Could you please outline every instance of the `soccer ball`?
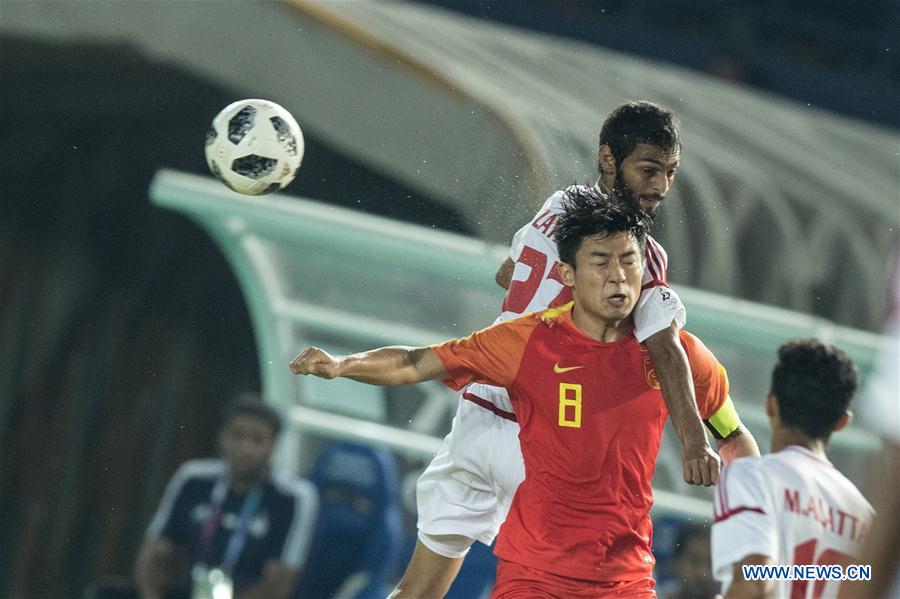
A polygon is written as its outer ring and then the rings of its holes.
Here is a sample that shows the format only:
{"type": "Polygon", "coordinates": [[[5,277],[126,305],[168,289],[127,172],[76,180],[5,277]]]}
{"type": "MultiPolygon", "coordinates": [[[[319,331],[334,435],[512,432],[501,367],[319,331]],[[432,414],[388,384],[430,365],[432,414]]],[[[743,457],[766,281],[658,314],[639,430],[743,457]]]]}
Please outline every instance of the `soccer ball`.
{"type": "Polygon", "coordinates": [[[304,156],[304,139],[300,127],[289,112],[274,102],[257,99],[248,99],[232,103],[224,108],[213,120],[206,137],[205,154],[208,166],[213,175],[234,191],[250,195],[259,195],[279,191],[293,180],[304,156]]]}

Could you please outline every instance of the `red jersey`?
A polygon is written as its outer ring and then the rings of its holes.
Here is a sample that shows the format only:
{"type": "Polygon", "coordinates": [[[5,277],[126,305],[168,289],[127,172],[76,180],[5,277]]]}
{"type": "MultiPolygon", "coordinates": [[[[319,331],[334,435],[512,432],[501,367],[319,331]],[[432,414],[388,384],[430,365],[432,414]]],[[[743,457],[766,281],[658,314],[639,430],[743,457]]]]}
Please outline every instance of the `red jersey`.
{"type": "MultiPolygon", "coordinates": [[[[571,305],[493,325],[470,336],[433,347],[450,376],[445,383],[456,390],[473,381],[506,387],[521,428],[519,435],[526,472],[498,538],[495,553],[505,560],[567,577],[606,582],[630,581],[651,576],[654,561],[650,549],[652,527],[649,512],[652,502],[651,485],[667,411],[648,351],[630,334],[613,343],[602,343],[581,332],[572,320],[571,305]]],[[[683,331],[679,334],[690,361],[700,415],[707,420],[725,403],[729,389],[724,370],[699,339],[683,331]]]]}

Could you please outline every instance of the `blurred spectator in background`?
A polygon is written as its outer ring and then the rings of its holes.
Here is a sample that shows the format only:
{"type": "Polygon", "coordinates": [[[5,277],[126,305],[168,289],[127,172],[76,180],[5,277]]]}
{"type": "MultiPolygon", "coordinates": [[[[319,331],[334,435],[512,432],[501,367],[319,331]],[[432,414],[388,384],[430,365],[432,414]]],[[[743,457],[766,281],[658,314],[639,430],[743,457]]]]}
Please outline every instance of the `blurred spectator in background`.
{"type": "Polygon", "coordinates": [[[711,568],[710,534],[708,526],[690,522],[684,522],[679,526],[674,549],[668,563],[668,572],[664,573],[665,582],[661,582],[657,591],[660,599],[680,599],[711,598],[718,592],[719,586],[712,575],[711,568]]]}
{"type": "Polygon", "coordinates": [[[318,496],[311,483],[270,471],[270,460],[281,425],[279,414],[256,395],[241,396],[224,407],[219,442],[222,459],[196,460],[183,464],[170,481],[141,548],[136,566],[136,577],[140,596],[145,599],[160,599],[171,597],[257,599],[279,599],[288,597],[304,563],[318,507],[318,496]]]}
{"type": "Polygon", "coordinates": [[[900,523],[900,423],[900,254],[898,254],[891,285],[886,336],[879,358],[862,397],[863,419],[865,425],[882,437],[884,447],[881,471],[877,471],[878,486],[874,490],[873,504],[876,510],[875,522],[866,539],[859,563],[872,565],[872,581],[841,584],[840,598],[845,599],[900,599],[900,523]]]}

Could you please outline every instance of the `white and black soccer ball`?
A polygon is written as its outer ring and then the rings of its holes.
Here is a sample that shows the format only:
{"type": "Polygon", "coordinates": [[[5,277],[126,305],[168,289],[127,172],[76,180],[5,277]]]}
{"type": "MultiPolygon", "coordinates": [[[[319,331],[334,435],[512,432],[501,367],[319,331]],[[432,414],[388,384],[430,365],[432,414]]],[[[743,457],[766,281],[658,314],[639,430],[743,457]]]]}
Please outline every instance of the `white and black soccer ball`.
{"type": "Polygon", "coordinates": [[[250,195],[259,195],[278,191],[290,183],[294,178],[304,155],[304,140],[302,131],[293,116],[281,106],[273,102],[259,99],[248,99],[232,103],[224,108],[213,120],[206,138],[205,155],[210,170],[217,178],[234,191],[250,195]]]}

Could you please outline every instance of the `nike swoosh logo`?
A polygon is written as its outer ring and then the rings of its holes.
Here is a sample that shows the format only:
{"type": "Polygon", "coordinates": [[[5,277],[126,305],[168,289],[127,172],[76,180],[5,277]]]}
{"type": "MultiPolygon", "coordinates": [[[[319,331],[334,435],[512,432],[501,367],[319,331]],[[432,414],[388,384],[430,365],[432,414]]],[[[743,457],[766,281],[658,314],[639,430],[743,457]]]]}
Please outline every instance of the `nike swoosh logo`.
{"type": "Polygon", "coordinates": [[[585,367],[582,365],[578,366],[564,367],[560,367],[558,363],[556,363],[553,368],[554,373],[563,373],[582,368],[585,367]]]}

